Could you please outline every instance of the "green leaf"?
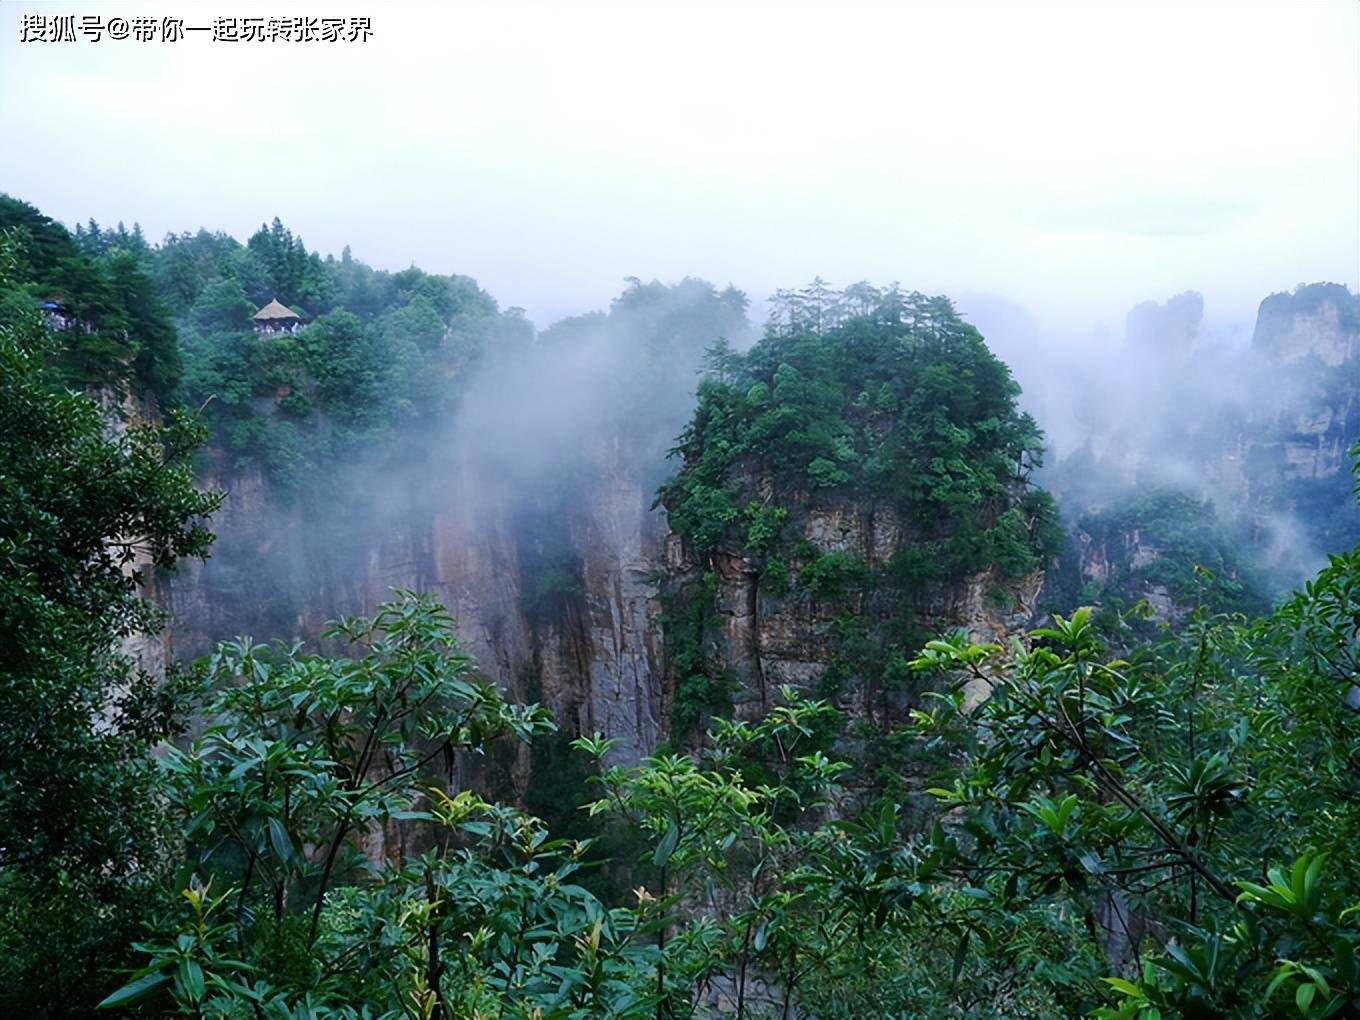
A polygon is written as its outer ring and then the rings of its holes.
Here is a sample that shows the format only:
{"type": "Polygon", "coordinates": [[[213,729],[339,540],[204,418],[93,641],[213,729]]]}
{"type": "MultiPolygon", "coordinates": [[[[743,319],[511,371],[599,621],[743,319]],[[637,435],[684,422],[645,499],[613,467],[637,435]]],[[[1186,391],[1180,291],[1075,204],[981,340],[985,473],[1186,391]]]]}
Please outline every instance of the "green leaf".
{"type": "Polygon", "coordinates": [[[271,844],[275,852],[283,862],[291,861],[294,855],[292,843],[287,831],[279,819],[272,817],[268,821],[268,829],[271,844]]]}
{"type": "Polygon", "coordinates": [[[1305,983],[1300,985],[1296,991],[1295,1000],[1296,1004],[1299,1009],[1301,1014],[1307,1016],[1312,1001],[1315,996],[1317,989],[1315,985],[1310,983],[1305,983]]]}
{"type": "Polygon", "coordinates": [[[1327,857],[1325,853],[1316,856],[1308,865],[1304,877],[1303,883],[1305,898],[1310,910],[1315,910],[1321,894],[1318,880],[1327,857]]]}
{"type": "Polygon", "coordinates": [[[970,935],[969,930],[965,929],[962,934],[954,954],[951,978],[951,988],[958,983],[966,959],[970,935]]]}
{"type": "Polygon", "coordinates": [[[169,980],[169,976],[158,970],[143,976],[125,985],[101,1001],[96,1008],[102,1009],[120,1007],[142,999],[169,980]]]}
{"type": "Polygon", "coordinates": [[[1267,987],[1264,1001],[1268,1001],[1278,989],[1280,985],[1291,977],[1294,973],[1292,965],[1283,965],[1277,971],[1267,987]]]}
{"type": "Polygon", "coordinates": [[[202,1001],[205,989],[204,975],[201,966],[193,960],[185,959],[180,961],[178,975],[178,983],[183,988],[186,998],[192,1003],[197,1003],[202,1001]]]}
{"type": "Polygon", "coordinates": [[[1055,830],[1060,836],[1065,829],[1068,819],[1078,803],[1078,797],[1074,794],[1065,797],[1059,807],[1057,814],[1057,822],[1055,830]]]}
{"type": "Polygon", "coordinates": [[[658,846],[653,856],[653,863],[658,867],[663,867],[671,857],[677,845],[679,837],[679,828],[671,824],[658,846]]]}
{"type": "Polygon", "coordinates": [[[1126,979],[1115,977],[1102,977],[1100,980],[1110,985],[1115,989],[1125,995],[1141,999],[1145,997],[1141,989],[1136,985],[1126,979]]]}

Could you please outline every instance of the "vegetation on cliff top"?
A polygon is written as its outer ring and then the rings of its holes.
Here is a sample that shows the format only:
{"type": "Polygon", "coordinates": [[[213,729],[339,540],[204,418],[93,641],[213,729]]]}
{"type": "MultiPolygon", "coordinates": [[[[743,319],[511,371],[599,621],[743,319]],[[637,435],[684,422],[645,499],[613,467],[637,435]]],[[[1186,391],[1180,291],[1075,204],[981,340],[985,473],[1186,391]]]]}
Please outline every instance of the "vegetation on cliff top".
{"type": "Polygon", "coordinates": [[[41,301],[55,304],[68,319],[64,343],[52,349],[48,367],[64,383],[77,386],[120,386],[131,381],[140,393],[153,396],[165,407],[175,405],[183,366],[169,308],[160,297],[143,261],[150,251],[139,230],[128,232],[120,223],[116,230],[100,232],[100,243],[91,247],[79,242],[66,229],[26,203],[0,193],[0,231],[11,237],[10,257],[14,260],[0,288],[0,318],[12,324],[24,321],[41,301]]]}
{"type": "Polygon", "coordinates": [[[201,409],[215,449],[225,454],[228,471],[256,464],[285,489],[326,479],[329,468],[368,449],[394,455],[403,430],[445,414],[461,392],[460,380],[491,346],[528,343],[533,331],[517,310],[504,311],[468,277],[431,275],[413,267],[397,273],[374,270],[349,256],[320,258],[277,219],[255,232],[244,245],[221,232],[171,235],[155,246],[139,230],[102,228],[92,220],[72,233],[25,203],[0,194],[0,228],[14,233],[20,262],[0,296],[0,315],[26,314],[41,300],[56,298],[75,320],[52,363],[62,380],[73,385],[115,385],[130,381],[165,407],[184,405],[201,409]],[[260,338],[252,327],[251,314],[274,298],[301,312],[308,326],[297,333],[260,338]]]}
{"type": "Polygon", "coordinates": [[[229,470],[255,463],[284,488],[323,481],[335,465],[369,453],[401,458],[401,438],[447,413],[460,394],[462,380],[490,346],[528,342],[532,330],[517,312],[501,313],[495,302],[468,277],[429,275],[414,267],[395,273],[374,270],[349,256],[319,258],[276,219],[242,245],[225,234],[206,232],[171,236],[149,254],[150,272],[174,308],[184,355],[184,402],[203,407],[216,447],[227,454],[229,470]],[[303,311],[306,325],[297,333],[260,337],[252,330],[251,313],[273,298],[303,311]]]}
{"type": "Polygon", "coordinates": [[[1042,437],[1032,418],[1016,408],[1017,387],[1005,366],[989,352],[979,333],[960,319],[946,299],[858,285],[841,294],[818,285],[780,298],[768,334],[744,356],[720,345],[711,350],[694,417],[678,443],[684,467],[661,491],[673,528],[702,556],[724,547],[763,554],[779,546],[782,502],[809,493],[813,501],[843,498],[891,507],[916,530],[912,544],[930,549],[920,564],[927,577],[946,578],[992,565],[1009,577],[1025,574],[1057,551],[1057,532],[1051,499],[1027,486],[1028,472],[1041,461],[1042,437]]]}
{"type": "MultiPolygon", "coordinates": [[[[919,611],[930,595],[969,575],[990,571],[999,585],[1027,574],[1056,557],[1062,538],[1049,494],[1028,485],[1029,471],[1040,463],[1041,435],[1033,420],[1015,406],[1019,388],[976,331],[961,319],[947,300],[860,284],[838,293],[817,281],[806,290],[780,294],[766,336],[744,355],[720,343],[710,351],[693,418],[679,440],[682,469],[660,489],[671,527],[706,567],[720,551],[749,559],[760,572],[762,590],[777,597],[796,595],[832,602],[871,592],[874,597],[849,604],[834,636],[838,657],[823,682],[827,693],[854,679],[878,688],[921,636],[919,611]],[[902,530],[887,558],[881,550],[820,548],[802,532],[808,508],[844,510],[865,520],[890,512],[902,530]]],[[[683,582],[668,593],[667,632],[675,683],[671,730],[678,739],[688,738],[710,712],[721,711],[734,681],[707,653],[712,585],[683,582]]]]}

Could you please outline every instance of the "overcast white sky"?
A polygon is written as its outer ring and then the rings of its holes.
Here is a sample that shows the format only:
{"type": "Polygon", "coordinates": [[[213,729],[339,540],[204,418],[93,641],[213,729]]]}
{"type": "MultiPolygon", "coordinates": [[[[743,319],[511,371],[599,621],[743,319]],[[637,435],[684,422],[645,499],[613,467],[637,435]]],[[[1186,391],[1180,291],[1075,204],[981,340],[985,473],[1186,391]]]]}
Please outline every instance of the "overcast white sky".
{"type": "Polygon", "coordinates": [[[1360,5],[1351,0],[1282,3],[818,4],[735,3],[451,4],[385,2],[252,5],[232,2],[47,4],[0,0],[0,187],[65,222],[139,220],[150,237],[205,226],[243,237],[275,214],[323,253],[351,249],[373,266],[469,273],[506,305],[524,306],[537,324],[606,304],[629,275],[733,282],[757,299],[820,274],[838,285],[864,278],[940,293],[995,292],[1023,305],[1048,327],[1085,332],[1098,320],[1118,336],[1126,309],[1141,300],[1199,288],[1211,317],[1249,322],[1266,293],[1325,278],[1360,288],[1360,5]],[[190,26],[224,15],[299,13],[371,16],[374,34],[367,44],[222,44],[197,35],[178,43],[18,43],[21,13],[182,16],[190,26]]]}

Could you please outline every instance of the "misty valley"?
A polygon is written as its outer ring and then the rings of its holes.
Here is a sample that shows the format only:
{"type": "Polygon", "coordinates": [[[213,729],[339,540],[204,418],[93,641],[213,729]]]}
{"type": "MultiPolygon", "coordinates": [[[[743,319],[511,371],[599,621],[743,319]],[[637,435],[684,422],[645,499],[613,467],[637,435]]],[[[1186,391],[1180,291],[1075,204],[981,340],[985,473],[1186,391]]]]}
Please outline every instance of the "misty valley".
{"type": "Polygon", "coordinates": [[[1360,297],[1325,279],[1262,294],[1256,322],[1236,332],[1211,323],[1199,293],[1159,294],[1127,311],[1122,339],[1058,343],[1002,298],[929,296],[888,281],[834,287],[821,279],[767,296],[703,281],[628,279],[607,308],[538,327],[466,276],[374,269],[349,249],[323,258],[276,218],[243,241],[205,229],[148,241],[139,227],[65,226],[17,197],[0,196],[0,1016],[322,1020],[548,1018],[1178,1017],[1355,1016],[1360,1009],[1360,507],[1360,297]]]}

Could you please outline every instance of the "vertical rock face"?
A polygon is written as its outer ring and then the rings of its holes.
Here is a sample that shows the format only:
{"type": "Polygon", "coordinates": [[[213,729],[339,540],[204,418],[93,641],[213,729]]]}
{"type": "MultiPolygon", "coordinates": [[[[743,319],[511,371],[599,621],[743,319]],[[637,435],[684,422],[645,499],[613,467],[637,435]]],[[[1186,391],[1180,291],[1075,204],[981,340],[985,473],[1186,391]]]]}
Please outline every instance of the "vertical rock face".
{"type": "Polygon", "coordinates": [[[1355,357],[1360,351],[1360,296],[1351,295],[1346,287],[1335,284],[1311,284],[1292,293],[1278,293],[1267,298],[1261,303],[1252,342],[1255,351],[1277,362],[1290,362],[1310,356],[1315,357],[1325,365],[1335,367],[1355,357]]]}
{"type": "MultiPolygon", "coordinates": [[[[1197,553],[1204,553],[1207,521],[1188,505],[1176,508],[1183,524],[1180,548],[1156,548],[1134,523],[1136,505],[1154,490],[1173,489],[1213,503],[1231,541],[1257,569],[1266,589],[1290,586],[1312,572],[1324,554],[1360,541],[1360,519],[1349,497],[1350,448],[1360,439],[1360,299],[1338,284],[1312,284],[1262,301],[1249,350],[1168,355],[1183,347],[1185,318],[1162,322],[1142,305],[1129,314],[1131,343],[1137,322],[1141,347],[1168,354],[1149,366],[1157,387],[1137,394],[1139,405],[1154,409],[1142,418],[1111,418],[1093,429],[1084,456],[1092,462],[1072,471],[1071,482],[1101,472],[1108,481],[1094,503],[1066,490],[1070,508],[1096,511],[1076,532],[1080,581],[1096,585],[1137,583],[1123,594],[1147,598],[1165,620],[1177,617],[1176,594],[1152,575],[1170,572],[1164,560],[1188,557],[1189,527],[1199,532],[1197,553]],[[1144,419],[1172,424],[1149,429],[1144,419]],[[1129,495],[1110,504],[1122,485],[1129,495]],[[1160,329],[1170,338],[1163,342],[1155,334],[1160,329]]],[[[1166,517],[1156,524],[1171,537],[1166,517]]]]}
{"type": "Polygon", "coordinates": [[[663,554],[666,531],[664,513],[650,509],[652,493],[626,465],[616,442],[607,442],[591,453],[596,476],[589,488],[590,500],[573,507],[568,531],[581,566],[581,592],[561,621],[534,632],[544,699],[560,713],[572,712],[578,733],[602,732],[620,739],[614,756],[631,762],[650,752],[661,731],[661,655],[656,574],[663,554]]]}
{"type": "MultiPolygon", "coordinates": [[[[1218,552],[1198,535],[1196,544],[1163,549],[1154,537],[1148,535],[1139,518],[1112,523],[1097,515],[1083,520],[1074,533],[1079,578],[1104,598],[1116,593],[1130,601],[1142,598],[1158,620],[1167,623],[1179,622],[1184,613],[1158,565],[1164,557],[1179,558],[1190,557],[1197,562],[1206,561],[1218,552]]],[[[1178,539],[1195,527],[1212,528],[1212,512],[1198,504],[1183,505],[1165,501],[1144,514],[1154,520],[1154,529],[1167,526],[1180,515],[1180,528],[1173,531],[1178,539]]]]}
{"type": "Polygon", "coordinates": [[[555,617],[541,620],[525,608],[521,544],[533,540],[518,521],[519,496],[467,448],[453,448],[429,477],[407,480],[411,507],[349,526],[318,518],[324,508],[292,502],[271,490],[257,470],[211,475],[206,481],[229,493],[215,524],[219,538],[211,560],[191,564],[169,579],[169,603],[174,619],[174,654],[186,658],[206,653],[215,641],[243,634],[280,635],[314,642],[329,618],[371,612],[397,588],[435,592],[456,618],[459,636],[485,672],[519,697],[539,699],[553,709],[564,727],[581,732],[602,731],[622,738],[615,755],[632,761],[651,750],[661,729],[660,648],[655,580],[666,536],[664,512],[650,509],[652,493],[622,455],[616,439],[591,452],[588,497],[568,506],[565,527],[580,565],[581,585],[555,617]]]}
{"type": "Polygon", "coordinates": [[[451,495],[437,506],[418,498],[408,513],[367,515],[355,523],[328,517],[325,507],[293,500],[271,489],[257,469],[211,474],[205,484],[223,489],[228,495],[214,523],[218,536],[212,557],[170,578],[175,653],[183,658],[205,653],[216,641],[244,634],[315,640],[328,619],[370,612],[397,588],[435,592],[458,620],[459,635],[487,672],[513,687],[532,658],[531,636],[519,608],[519,551],[509,525],[511,509],[492,481],[480,476],[468,457],[454,454],[437,479],[451,495]]]}
{"type": "MultiPolygon", "coordinates": [[[[906,694],[874,678],[883,663],[897,655],[914,654],[919,641],[961,628],[976,641],[1003,641],[1029,623],[1045,576],[1042,569],[1020,578],[1003,578],[989,568],[950,581],[904,588],[893,581],[891,563],[917,540],[916,530],[892,509],[848,496],[831,503],[806,492],[785,494],[786,504],[798,507],[788,523],[803,540],[787,565],[792,576],[823,555],[853,557],[856,576],[838,590],[815,593],[802,584],[779,592],[763,581],[760,563],[737,551],[719,550],[708,559],[716,622],[708,643],[708,657],[734,679],[733,706],[737,718],[758,719],[780,702],[779,690],[784,684],[830,696],[851,718],[878,719],[904,708],[906,694]]],[[[672,535],[668,558],[668,586],[676,590],[701,586],[706,566],[672,535]]],[[[671,675],[668,690],[684,679],[671,675]]]]}
{"type": "Polygon", "coordinates": [[[1249,500],[1258,504],[1282,491],[1300,488],[1295,483],[1320,482],[1346,473],[1350,467],[1348,450],[1360,437],[1360,298],[1337,284],[1313,284],[1289,294],[1275,294],[1262,302],[1251,346],[1262,380],[1262,398],[1251,417],[1253,448],[1245,453],[1257,491],[1246,493],[1249,500]]]}
{"type": "MultiPolygon", "coordinates": [[[[154,677],[165,677],[170,655],[171,637],[168,627],[157,632],[129,634],[121,640],[121,650],[136,668],[154,677]]],[[[130,427],[160,424],[160,415],[153,401],[142,401],[126,390],[118,395],[105,392],[100,397],[105,409],[105,417],[109,431],[115,435],[124,435],[130,427]]],[[[133,558],[121,568],[127,578],[136,578],[138,594],[154,603],[163,604],[163,595],[153,558],[145,548],[133,547],[133,558]]]]}

